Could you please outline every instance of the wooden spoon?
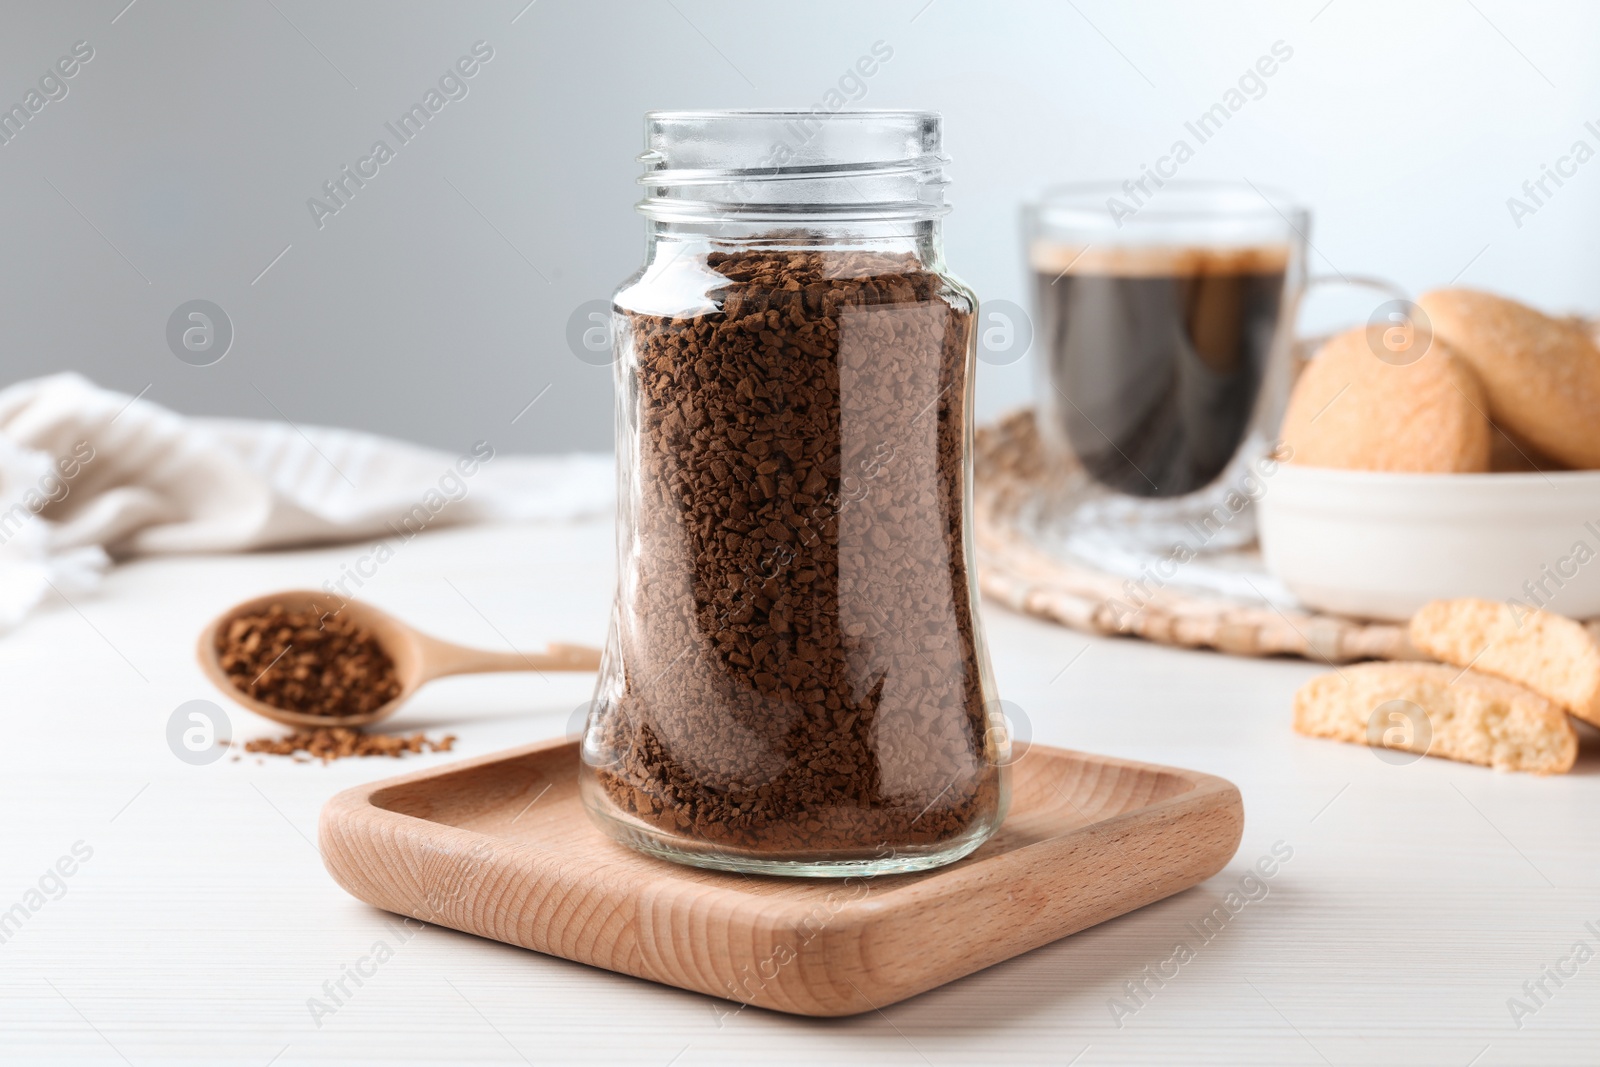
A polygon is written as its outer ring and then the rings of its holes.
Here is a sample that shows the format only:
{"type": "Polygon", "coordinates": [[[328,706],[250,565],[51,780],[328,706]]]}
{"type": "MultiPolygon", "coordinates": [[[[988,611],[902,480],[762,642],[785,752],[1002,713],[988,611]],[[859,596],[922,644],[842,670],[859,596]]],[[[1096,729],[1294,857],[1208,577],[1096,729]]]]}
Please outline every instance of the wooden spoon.
{"type": "Polygon", "coordinates": [[[237,616],[263,611],[276,604],[289,611],[333,612],[339,599],[323,592],[301,590],[269,594],[236,605],[208,624],[200,635],[196,654],[203,670],[212,683],[244,707],[277,722],[296,727],[365,726],[388,718],[426,682],[440,677],[469,673],[521,671],[597,671],[602,653],[596,648],[552,643],[544,653],[497,652],[456,645],[423,633],[369,604],[347,599],[336,612],[370,632],[393,660],[400,687],[399,696],[371,712],[342,716],[317,715],[274,707],[241,691],[221,666],[216,635],[237,616]]]}

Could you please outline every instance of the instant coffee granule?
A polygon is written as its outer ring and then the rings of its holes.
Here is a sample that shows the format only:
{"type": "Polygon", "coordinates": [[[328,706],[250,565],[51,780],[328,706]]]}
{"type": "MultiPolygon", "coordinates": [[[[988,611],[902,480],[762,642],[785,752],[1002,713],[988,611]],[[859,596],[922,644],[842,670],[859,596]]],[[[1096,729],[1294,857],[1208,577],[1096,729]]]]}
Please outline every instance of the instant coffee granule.
{"type": "Polygon", "coordinates": [[[279,709],[335,718],[374,711],[399,695],[401,687],[391,658],[369,631],[337,613],[290,609],[273,604],[264,610],[237,616],[218,632],[217,645],[221,666],[237,690],[279,709]]]}
{"type": "Polygon", "coordinates": [[[632,501],[636,579],[623,587],[617,639],[624,676],[598,703],[591,765],[602,788],[625,813],[663,831],[752,852],[795,853],[942,843],[963,834],[998,807],[999,769],[989,757],[984,699],[964,550],[967,357],[973,316],[968,296],[906,254],[760,250],[710,254],[703,263],[728,281],[711,292],[714,309],[673,317],[624,311],[638,396],[632,501]]]}
{"type": "Polygon", "coordinates": [[[251,753],[287,756],[297,756],[300,752],[326,763],[340,758],[383,756],[398,758],[409,754],[452,751],[456,736],[448,734],[437,740],[429,739],[425,734],[399,735],[373,734],[345,727],[320,727],[307,731],[297,732],[278,738],[261,738],[245,742],[244,750],[251,753]]]}

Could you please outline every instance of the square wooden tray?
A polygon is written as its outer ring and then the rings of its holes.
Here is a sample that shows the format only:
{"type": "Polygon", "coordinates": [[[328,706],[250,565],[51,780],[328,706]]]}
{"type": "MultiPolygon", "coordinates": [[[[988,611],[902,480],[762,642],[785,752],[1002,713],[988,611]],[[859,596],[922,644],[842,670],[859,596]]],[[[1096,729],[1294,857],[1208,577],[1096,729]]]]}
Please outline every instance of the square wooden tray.
{"type": "Polygon", "coordinates": [[[611,841],[590,822],[578,795],[576,742],[562,738],[346,790],[330,800],[321,813],[319,833],[324,861],[337,882],[355,896],[382,909],[584,963],[760,1007],[805,1015],[848,1016],[899,1001],[1193,886],[1219,871],[1234,854],[1242,834],[1243,810],[1238,789],[1220,777],[1035,745],[1014,765],[1012,810],[1000,830],[973,855],[948,867],[916,874],[828,880],[744,876],[694,869],[642,856],[611,841]]]}

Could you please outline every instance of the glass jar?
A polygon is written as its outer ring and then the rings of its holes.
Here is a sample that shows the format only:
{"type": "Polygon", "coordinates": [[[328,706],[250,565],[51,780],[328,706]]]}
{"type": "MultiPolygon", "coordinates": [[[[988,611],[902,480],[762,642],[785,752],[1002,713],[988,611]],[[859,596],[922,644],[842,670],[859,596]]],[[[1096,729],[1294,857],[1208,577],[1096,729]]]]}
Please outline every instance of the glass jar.
{"type": "Polygon", "coordinates": [[[614,294],[619,480],[617,593],[608,642],[582,745],[581,787],[588,811],[611,836],[641,851],[696,866],[771,874],[826,876],[926,869],[966,856],[996,829],[1008,804],[1009,737],[998,709],[976,606],[970,507],[975,295],[945,270],[938,219],[945,213],[939,115],[923,112],[724,112],[649,113],[641,211],[649,222],[645,266],[614,294]]]}

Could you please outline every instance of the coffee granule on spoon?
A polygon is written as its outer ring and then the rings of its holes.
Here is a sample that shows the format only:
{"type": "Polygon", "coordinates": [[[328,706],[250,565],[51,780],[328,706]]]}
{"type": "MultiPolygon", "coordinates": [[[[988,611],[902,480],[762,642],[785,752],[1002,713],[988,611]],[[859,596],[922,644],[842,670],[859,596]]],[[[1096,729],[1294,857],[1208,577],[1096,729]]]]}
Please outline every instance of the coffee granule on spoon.
{"type": "Polygon", "coordinates": [[[216,645],[221,667],[238,690],[275,708],[331,718],[370,713],[397,697],[401,689],[393,661],[372,633],[346,617],[310,609],[298,610],[275,604],[263,610],[238,615],[218,631],[216,645]]]}

